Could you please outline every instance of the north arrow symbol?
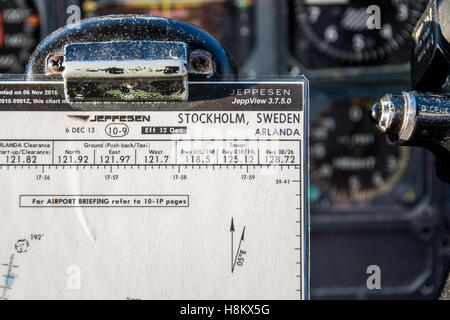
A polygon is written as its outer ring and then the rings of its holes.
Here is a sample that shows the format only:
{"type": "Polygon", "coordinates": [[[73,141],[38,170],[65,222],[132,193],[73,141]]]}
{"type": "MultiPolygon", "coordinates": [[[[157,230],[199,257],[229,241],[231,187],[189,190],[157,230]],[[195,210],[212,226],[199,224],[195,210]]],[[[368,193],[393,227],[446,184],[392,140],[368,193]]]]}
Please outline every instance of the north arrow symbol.
{"type": "Polygon", "coordinates": [[[232,217],[231,222],[230,230],[231,236],[231,272],[233,273],[235,268],[240,249],[241,245],[244,240],[244,238],[246,226],[243,227],[243,230],[240,239],[237,251],[234,254],[234,231],[235,233],[234,221],[232,217]]]}

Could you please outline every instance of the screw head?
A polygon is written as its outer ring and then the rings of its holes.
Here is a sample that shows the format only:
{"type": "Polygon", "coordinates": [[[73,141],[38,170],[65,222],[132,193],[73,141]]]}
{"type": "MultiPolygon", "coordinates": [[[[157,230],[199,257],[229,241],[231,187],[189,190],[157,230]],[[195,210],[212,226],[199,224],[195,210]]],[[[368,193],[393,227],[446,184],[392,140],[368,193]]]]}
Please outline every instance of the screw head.
{"type": "Polygon", "coordinates": [[[195,71],[204,73],[205,72],[211,72],[212,70],[212,60],[211,55],[209,52],[201,50],[196,50],[198,51],[194,51],[191,55],[190,61],[192,66],[195,71]]]}
{"type": "Polygon", "coordinates": [[[59,73],[63,72],[64,68],[63,64],[64,60],[64,56],[60,55],[52,55],[54,56],[50,56],[47,61],[47,71],[50,73],[59,73]]]}

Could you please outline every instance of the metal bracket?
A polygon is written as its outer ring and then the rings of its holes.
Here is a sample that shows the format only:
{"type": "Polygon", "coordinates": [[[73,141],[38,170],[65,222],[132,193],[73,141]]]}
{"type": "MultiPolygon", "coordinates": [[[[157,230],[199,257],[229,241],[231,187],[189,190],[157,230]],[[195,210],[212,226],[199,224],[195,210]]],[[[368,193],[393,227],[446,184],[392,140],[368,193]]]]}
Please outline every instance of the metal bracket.
{"type": "Polygon", "coordinates": [[[172,41],[162,41],[131,40],[122,41],[71,43],[64,46],[63,70],[62,75],[64,80],[65,96],[69,102],[134,101],[188,101],[187,43],[172,41]]]}

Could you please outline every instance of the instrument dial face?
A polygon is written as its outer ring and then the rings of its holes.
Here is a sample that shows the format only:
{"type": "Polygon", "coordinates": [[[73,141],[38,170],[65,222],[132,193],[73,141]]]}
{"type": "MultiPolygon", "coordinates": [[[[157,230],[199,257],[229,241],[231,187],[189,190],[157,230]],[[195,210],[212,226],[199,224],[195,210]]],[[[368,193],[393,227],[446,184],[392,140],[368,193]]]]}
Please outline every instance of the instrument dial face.
{"type": "Polygon", "coordinates": [[[401,51],[405,60],[404,63],[408,62],[409,43],[413,29],[426,6],[428,0],[300,0],[293,1],[294,22],[293,30],[294,37],[291,41],[295,55],[301,61],[305,46],[311,45],[315,50],[336,61],[341,63],[363,65],[380,63],[401,51]],[[306,40],[308,44],[302,43],[306,40]]]}
{"type": "Polygon", "coordinates": [[[87,17],[115,14],[140,14],[167,17],[190,23],[195,25],[210,33],[230,51],[238,66],[242,66],[250,55],[254,47],[255,9],[254,0],[150,0],[146,1],[128,0],[84,0],[82,4],[83,13],[87,17]]]}
{"type": "Polygon", "coordinates": [[[0,0],[0,73],[23,73],[28,59],[39,41],[40,33],[40,24],[39,17],[35,9],[32,1],[18,0],[0,0]]]}
{"type": "Polygon", "coordinates": [[[390,191],[403,175],[408,165],[410,157],[410,148],[399,147],[388,142],[386,137],[378,134],[368,118],[368,108],[375,102],[368,99],[354,98],[346,101],[340,101],[322,111],[312,124],[310,142],[311,176],[314,181],[329,193],[332,198],[338,200],[362,202],[367,201],[390,191]]]}

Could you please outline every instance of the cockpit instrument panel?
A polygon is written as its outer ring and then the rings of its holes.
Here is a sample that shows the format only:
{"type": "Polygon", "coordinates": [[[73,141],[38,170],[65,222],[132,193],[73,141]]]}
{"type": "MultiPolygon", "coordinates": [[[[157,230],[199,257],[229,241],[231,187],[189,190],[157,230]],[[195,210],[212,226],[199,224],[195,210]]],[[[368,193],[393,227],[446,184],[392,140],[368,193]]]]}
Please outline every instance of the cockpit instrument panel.
{"type": "Polygon", "coordinates": [[[426,5],[427,0],[389,0],[383,1],[361,0],[291,0],[290,52],[301,64],[310,69],[343,67],[348,66],[364,66],[388,64],[399,64],[409,60],[409,43],[412,31],[426,5]]]}
{"type": "Polygon", "coordinates": [[[84,17],[89,17],[114,14],[138,14],[160,16],[179,20],[193,24],[200,27],[211,34],[230,51],[238,66],[242,66],[246,61],[251,53],[254,46],[255,11],[256,1],[252,0],[151,0],[147,1],[131,0],[84,0],[81,5],[84,17]]]}
{"type": "Polygon", "coordinates": [[[23,73],[26,62],[40,39],[40,18],[33,1],[19,0],[0,0],[0,73],[4,74],[13,73],[23,73]]]}

